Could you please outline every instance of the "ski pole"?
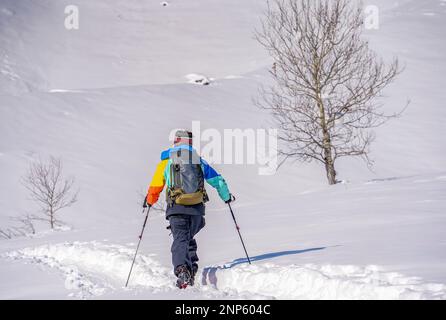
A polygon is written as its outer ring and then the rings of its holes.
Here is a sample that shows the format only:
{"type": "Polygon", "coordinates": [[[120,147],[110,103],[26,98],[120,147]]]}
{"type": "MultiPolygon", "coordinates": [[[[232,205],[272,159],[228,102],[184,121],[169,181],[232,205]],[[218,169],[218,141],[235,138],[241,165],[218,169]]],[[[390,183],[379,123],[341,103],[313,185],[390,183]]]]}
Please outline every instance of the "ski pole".
{"type": "MultiPolygon", "coordinates": [[[[125,287],[127,287],[132,271],[136,258],[139,248],[142,238],[144,231],[148,218],[149,213],[151,206],[149,206],[147,211],[142,229],[141,233],[139,236],[139,241],[136,250],[131,267],[129,273],[126,283],[125,287]]],[[[145,208],[144,207],[142,213],[144,213],[145,208]]]]}
{"type": "Polygon", "coordinates": [[[242,237],[240,232],[240,228],[237,223],[236,220],[236,219],[231,206],[229,202],[228,201],[228,205],[233,219],[239,236],[243,247],[249,264],[251,264],[251,260],[250,259],[247,251],[242,237]]]}

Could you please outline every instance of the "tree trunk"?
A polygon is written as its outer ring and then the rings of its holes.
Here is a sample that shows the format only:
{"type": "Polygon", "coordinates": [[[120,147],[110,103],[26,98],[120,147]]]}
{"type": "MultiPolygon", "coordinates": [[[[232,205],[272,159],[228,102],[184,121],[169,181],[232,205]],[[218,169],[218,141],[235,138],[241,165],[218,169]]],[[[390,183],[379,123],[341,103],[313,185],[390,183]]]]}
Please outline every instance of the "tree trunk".
{"type": "Polygon", "coordinates": [[[323,130],[323,134],[324,158],[325,166],[328,182],[331,186],[332,185],[336,184],[336,172],[335,170],[333,156],[332,157],[331,139],[329,133],[327,130],[323,130]]]}
{"type": "Polygon", "coordinates": [[[320,123],[323,135],[323,146],[324,160],[327,178],[330,185],[336,184],[336,172],[334,166],[334,161],[332,153],[332,148],[330,132],[329,132],[326,120],[325,111],[324,105],[319,92],[318,97],[318,105],[320,113],[320,123]]]}
{"type": "Polygon", "coordinates": [[[50,208],[50,221],[51,229],[54,229],[54,213],[51,205],[50,208]]]}
{"type": "Polygon", "coordinates": [[[337,183],[336,178],[336,172],[334,167],[334,163],[332,159],[331,158],[331,151],[327,158],[327,152],[326,154],[326,158],[325,167],[328,181],[330,185],[333,185],[337,183]]]}

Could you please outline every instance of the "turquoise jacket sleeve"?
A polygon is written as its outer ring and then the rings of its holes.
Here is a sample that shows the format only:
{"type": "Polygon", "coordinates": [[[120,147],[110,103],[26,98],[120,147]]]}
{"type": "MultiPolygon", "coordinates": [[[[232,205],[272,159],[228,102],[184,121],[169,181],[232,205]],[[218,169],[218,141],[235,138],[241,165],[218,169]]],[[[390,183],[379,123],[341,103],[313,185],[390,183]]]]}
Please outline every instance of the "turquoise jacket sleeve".
{"type": "Polygon", "coordinates": [[[230,199],[230,193],[226,182],[222,176],[216,172],[216,170],[211,167],[205,160],[201,159],[201,164],[204,175],[204,177],[208,184],[209,184],[214,188],[216,189],[220,197],[223,201],[226,201],[230,199]]]}

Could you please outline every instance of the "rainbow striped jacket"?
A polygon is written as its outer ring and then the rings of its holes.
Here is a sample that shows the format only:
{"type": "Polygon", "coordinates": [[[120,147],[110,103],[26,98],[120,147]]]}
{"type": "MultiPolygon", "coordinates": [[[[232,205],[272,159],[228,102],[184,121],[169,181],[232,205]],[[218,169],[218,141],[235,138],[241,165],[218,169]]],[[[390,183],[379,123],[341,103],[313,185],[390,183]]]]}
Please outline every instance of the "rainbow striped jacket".
{"type": "MultiPolygon", "coordinates": [[[[148,204],[153,205],[158,201],[160,193],[163,191],[165,184],[169,189],[170,185],[170,169],[171,165],[170,154],[179,150],[180,149],[185,149],[193,151],[193,147],[186,145],[181,145],[161,152],[161,160],[157,166],[156,170],[148,190],[146,200],[148,204]]],[[[226,182],[223,177],[204,160],[205,159],[200,158],[200,162],[204,177],[207,183],[216,189],[220,197],[224,201],[230,200],[230,193],[226,182]]]]}

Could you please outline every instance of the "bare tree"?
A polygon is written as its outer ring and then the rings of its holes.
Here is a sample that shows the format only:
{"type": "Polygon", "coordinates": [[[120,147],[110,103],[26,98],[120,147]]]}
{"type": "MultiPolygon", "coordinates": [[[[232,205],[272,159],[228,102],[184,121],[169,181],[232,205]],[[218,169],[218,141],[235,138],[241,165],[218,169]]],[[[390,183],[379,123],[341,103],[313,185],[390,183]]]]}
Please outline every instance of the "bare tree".
{"type": "MultiPolygon", "coordinates": [[[[166,211],[167,205],[166,201],[161,197],[160,198],[150,209],[156,212],[163,213],[166,211]]],[[[138,199],[138,205],[142,204],[145,200],[147,195],[143,190],[139,190],[137,191],[138,199]]]]}
{"type": "Polygon", "coordinates": [[[161,213],[165,213],[167,206],[165,200],[161,199],[157,201],[158,202],[154,204],[151,209],[157,212],[161,213]]]}
{"type": "Polygon", "coordinates": [[[32,164],[31,165],[27,174],[23,180],[23,184],[29,191],[33,200],[37,202],[40,206],[44,217],[43,219],[50,223],[51,229],[54,229],[55,225],[60,224],[60,220],[57,219],[57,214],[61,209],[69,207],[74,204],[77,200],[78,191],[74,192],[73,187],[75,182],[74,178],[64,178],[62,174],[63,167],[61,159],[53,157],[50,157],[46,163],[40,160],[32,164]]]}
{"type": "Polygon", "coordinates": [[[11,239],[16,236],[16,235],[13,230],[12,230],[9,228],[4,229],[0,228],[0,238],[7,239],[11,239]]]}
{"type": "Polygon", "coordinates": [[[37,233],[33,222],[34,218],[32,215],[27,214],[26,216],[14,217],[10,219],[20,224],[17,226],[13,226],[5,228],[0,228],[0,238],[7,239],[11,239],[16,237],[25,236],[37,233]]]}
{"type": "Polygon", "coordinates": [[[256,39],[268,52],[273,59],[273,64],[270,71],[274,81],[271,87],[260,89],[260,98],[255,101],[260,107],[271,111],[275,122],[281,128],[279,139],[284,146],[279,151],[282,156],[307,161],[317,161],[324,165],[329,184],[336,184],[335,161],[342,157],[360,156],[370,165],[369,147],[375,136],[371,130],[399,114],[386,115],[382,110],[382,105],[376,98],[382,97],[382,91],[401,71],[397,57],[388,65],[370,49],[367,41],[362,38],[364,16],[361,5],[347,0],[272,0],[268,5],[260,29],[256,31],[256,39]]]}
{"type": "Polygon", "coordinates": [[[36,216],[28,214],[25,214],[27,215],[12,218],[12,220],[16,221],[20,223],[20,227],[19,228],[25,232],[27,234],[34,234],[36,233],[36,229],[34,225],[34,220],[37,220],[38,218],[36,216]]]}

